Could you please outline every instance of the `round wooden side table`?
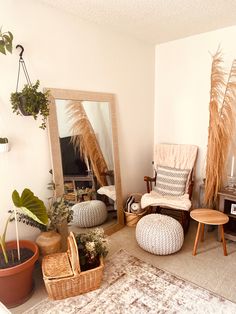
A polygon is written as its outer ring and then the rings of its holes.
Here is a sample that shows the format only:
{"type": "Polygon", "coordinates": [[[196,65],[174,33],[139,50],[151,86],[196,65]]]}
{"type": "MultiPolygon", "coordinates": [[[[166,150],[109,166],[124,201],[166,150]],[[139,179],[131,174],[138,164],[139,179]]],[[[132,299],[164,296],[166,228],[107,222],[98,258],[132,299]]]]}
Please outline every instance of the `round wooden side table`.
{"type": "Polygon", "coordinates": [[[227,252],[225,239],[224,234],[224,229],[223,225],[227,223],[229,221],[229,217],[225,214],[217,210],[202,208],[198,208],[200,209],[195,209],[190,212],[190,214],[191,218],[192,218],[198,222],[198,226],[194,244],[193,253],[192,253],[195,257],[199,240],[200,234],[201,232],[201,241],[203,241],[204,237],[204,225],[218,225],[218,228],[220,228],[221,237],[223,246],[224,256],[227,256],[227,252]]]}

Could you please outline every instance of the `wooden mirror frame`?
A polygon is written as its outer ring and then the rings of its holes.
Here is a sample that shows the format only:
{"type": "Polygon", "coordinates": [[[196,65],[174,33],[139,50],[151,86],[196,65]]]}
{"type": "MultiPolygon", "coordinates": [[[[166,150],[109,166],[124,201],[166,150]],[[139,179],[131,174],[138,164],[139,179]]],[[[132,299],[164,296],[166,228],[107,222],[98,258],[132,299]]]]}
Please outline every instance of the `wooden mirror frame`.
{"type": "Polygon", "coordinates": [[[113,152],[114,167],[114,171],[116,194],[117,216],[117,223],[106,228],[104,228],[106,234],[108,235],[113,233],[121,229],[124,225],[124,218],[122,196],[121,180],[120,175],[119,153],[118,144],[117,127],[115,105],[115,95],[110,93],[105,93],[73,90],[49,88],[45,88],[45,91],[49,89],[50,95],[49,99],[50,103],[49,109],[50,113],[48,119],[48,125],[50,148],[52,166],[53,174],[53,180],[55,184],[55,193],[57,197],[64,195],[64,185],[62,165],[61,155],[61,151],[59,139],[58,124],[56,110],[56,100],[58,99],[62,100],[104,102],[109,102],[109,107],[111,120],[112,130],[113,152]]]}

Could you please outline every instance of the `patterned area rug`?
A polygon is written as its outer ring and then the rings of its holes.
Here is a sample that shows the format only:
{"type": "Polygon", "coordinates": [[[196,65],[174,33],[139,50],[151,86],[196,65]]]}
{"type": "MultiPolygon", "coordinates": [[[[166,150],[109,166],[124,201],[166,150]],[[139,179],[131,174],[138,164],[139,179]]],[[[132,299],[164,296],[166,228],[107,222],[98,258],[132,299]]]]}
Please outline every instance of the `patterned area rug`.
{"type": "Polygon", "coordinates": [[[191,283],[181,279],[167,272],[152,266],[130,255],[122,249],[106,261],[103,281],[100,288],[86,294],[57,301],[53,301],[46,299],[24,313],[31,314],[62,314],[67,313],[72,314],[81,313],[85,314],[98,313],[118,313],[136,313],[200,313],[236,313],[236,304],[212,293],[191,283]]]}

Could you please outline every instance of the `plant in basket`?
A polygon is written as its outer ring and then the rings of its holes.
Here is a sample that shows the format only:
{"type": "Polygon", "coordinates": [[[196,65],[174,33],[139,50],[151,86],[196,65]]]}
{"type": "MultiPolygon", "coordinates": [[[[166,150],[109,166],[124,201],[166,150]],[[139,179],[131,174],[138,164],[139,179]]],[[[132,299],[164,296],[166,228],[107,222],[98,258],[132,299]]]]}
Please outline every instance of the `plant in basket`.
{"type": "Polygon", "coordinates": [[[97,228],[85,233],[77,234],[75,237],[78,248],[80,264],[81,270],[83,271],[94,268],[98,267],[100,264],[100,259],[101,257],[105,257],[108,253],[107,240],[105,236],[104,231],[102,228],[97,228]]]}
{"type": "Polygon", "coordinates": [[[19,240],[18,231],[18,222],[19,220],[31,225],[32,224],[39,226],[46,225],[48,218],[45,205],[30,189],[25,189],[20,196],[15,189],[12,194],[12,200],[15,206],[14,210],[9,211],[9,216],[6,222],[2,235],[0,235],[0,299],[6,306],[10,307],[18,305],[27,300],[32,291],[33,285],[32,273],[39,254],[37,245],[34,242],[25,240],[19,240]],[[15,241],[6,242],[6,236],[8,224],[11,220],[15,220],[16,232],[16,236],[17,240],[15,241]]]}

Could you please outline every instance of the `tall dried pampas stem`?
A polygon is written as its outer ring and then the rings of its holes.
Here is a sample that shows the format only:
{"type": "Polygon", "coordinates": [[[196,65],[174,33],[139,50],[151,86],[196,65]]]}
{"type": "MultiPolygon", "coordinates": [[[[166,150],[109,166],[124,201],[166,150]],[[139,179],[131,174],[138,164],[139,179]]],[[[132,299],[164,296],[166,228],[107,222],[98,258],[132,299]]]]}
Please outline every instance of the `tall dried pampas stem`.
{"type": "Polygon", "coordinates": [[[236,60],[233,61],[230,72],[228,76],[228,80],[226,82],[226,74],[222,67],[222,61],[221,52],[218,50],[213,57],[211,75],[211,84],[209,109],[210,113],[208,136],[208,143],[206,165],[206,176],[204,200],[205,206],[210,207],[215,205],[217,198],[217,193],[222,187],[226,172],[226,163],[230,146],[231,144],[235,126],[236,87],[236,60]]]}
{"type": "Polygon", "coordinates": [[[72,142],[74,146],[75,150],[80,152],[80,156],[85,160],[88,159],[91,163],[92,170],[97,179],[98,183],[102,186],[107,185],[107,181],[104,173],[108,171],[108,168],[96,137],[95,133],[82,104],[80,101],[73,101],[68,104],[67,108],[69,120],[71,121],[72,142]]]}

